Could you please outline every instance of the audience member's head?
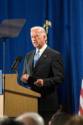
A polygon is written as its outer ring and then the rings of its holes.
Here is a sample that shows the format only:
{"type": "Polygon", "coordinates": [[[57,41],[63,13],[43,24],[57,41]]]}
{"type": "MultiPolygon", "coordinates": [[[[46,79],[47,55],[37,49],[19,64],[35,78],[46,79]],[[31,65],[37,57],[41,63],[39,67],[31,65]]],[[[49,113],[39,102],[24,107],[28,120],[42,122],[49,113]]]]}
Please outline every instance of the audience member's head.
{"type": "Polygon", "coordinates": [[[72,116],[71,119],[64,125],[83,125],[83,116],[74,115],[76,116],[72,116]]]}
{"type": "Polygon", "coordinates": [[[23,125],[44,125],[44,119],[42,118],[43,117],[38,114],[39,113],[32,112],[29,112],[25,113],[21,115],[16,118],[17,121],[21,121],[21,122],[25,124],[23,125]]]}
{"type": "Polygon", "coordinates": [[[49,122],[48,124],[51,125],[63,125],[69,120],[71,115],[64,112],[56,112],[52,117],[49,122]]]}
{"type": "Polygon", "coordinates": [[[18,121],[14,121],[16,120],[10,118],[6,116],[5,116],[1,118],[0,119],[0,125],[24,125],[20,122],[18,121]]]}

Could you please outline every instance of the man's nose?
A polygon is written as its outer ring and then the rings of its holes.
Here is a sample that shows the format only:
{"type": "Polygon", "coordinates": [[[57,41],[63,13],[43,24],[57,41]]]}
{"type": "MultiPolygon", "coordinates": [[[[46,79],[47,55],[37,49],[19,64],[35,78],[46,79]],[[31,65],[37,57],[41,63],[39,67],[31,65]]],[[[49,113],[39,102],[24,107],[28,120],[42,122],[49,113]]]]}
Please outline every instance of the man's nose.
{"type": "Polygon", "coordinates": [[[35,40],[37,38],[33,37],[32,40],[35,40]]]}

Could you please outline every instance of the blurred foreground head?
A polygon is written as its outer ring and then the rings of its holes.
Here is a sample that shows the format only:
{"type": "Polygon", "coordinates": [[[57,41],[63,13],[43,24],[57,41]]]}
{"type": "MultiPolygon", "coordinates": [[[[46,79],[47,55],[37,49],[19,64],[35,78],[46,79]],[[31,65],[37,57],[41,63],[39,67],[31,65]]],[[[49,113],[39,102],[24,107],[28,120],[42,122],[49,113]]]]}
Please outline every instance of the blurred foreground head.
{"type": "Polygon", "coordinates": [[[71,115],[64,112],[56,112],[52,117],[49,122],[48,125],[65,125],[68,120],[70,119],[71,115]]]}
{"type": "Polygon", "coordinates": [[[19,121],[16,121],[13,119],[6,116],[2,116],[4,117],[0,118],[0,125],[22,125],[24,124],[19,121]]]}
{"type": "Polygon", "coordinates": [[[44,125],[44,120],[38,113],[32,112],[29,112],[25,113],[21,115],[16,118],[16,121],[20,121],[21,122],[25,125],[44,125]]]}
{"type": "Polygon", "coordinates": [[[64,125],[83,125],[83,116],[74,115],[76,116],[72,116],[71,119],[64,125]]]}

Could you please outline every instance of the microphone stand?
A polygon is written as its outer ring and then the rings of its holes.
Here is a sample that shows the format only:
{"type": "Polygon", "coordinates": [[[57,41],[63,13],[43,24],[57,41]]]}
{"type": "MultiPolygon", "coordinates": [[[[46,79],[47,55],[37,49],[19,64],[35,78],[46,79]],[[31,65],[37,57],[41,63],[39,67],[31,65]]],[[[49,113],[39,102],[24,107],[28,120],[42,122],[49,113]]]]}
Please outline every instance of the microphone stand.
{"type": "Polygon", "coordinates": [[[8,39],[8,37],[4,37],[0,38],[0,39],[2,43],[3,53],[2,59],[3,57],[2,61],[3,59],[2,72],[2,93],[4,93],[4,84],[5,80],[4,82],[5,78],[5,74],[4,76],[5,72],[5,61],[6,51],[5,53],[6,47],[5,43],[8,39]]]}
{"type": "Polygon", "coordinates": [[[11,66],[11,70],[12,70],[16,73],[17,77],[17,81],[21,82],[19,78],[18,71],[18,66],[21,61],[22,61],[23,57],[21,56],[17,56],[14,61],[12,65],[11,66]]]}

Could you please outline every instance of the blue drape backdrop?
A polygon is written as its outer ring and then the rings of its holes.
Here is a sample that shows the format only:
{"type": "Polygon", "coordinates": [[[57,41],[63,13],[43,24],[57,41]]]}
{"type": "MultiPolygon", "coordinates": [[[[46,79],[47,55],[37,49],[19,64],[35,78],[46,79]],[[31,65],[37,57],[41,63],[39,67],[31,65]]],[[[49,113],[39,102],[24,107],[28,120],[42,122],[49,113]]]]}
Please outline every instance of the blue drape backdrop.
{"type": "MultiPolygon", "coordinates": [[[[17,56],[24,56],[26,52],[27,52],[33,49],[33,47],[31,43],[30,34],[30,28],[35,25],[40,25],[41,27],[46,19],[47,19],[51,21],[52,22],[52,26],[49,30],[48,37],[48,45],[53,48],[61,52],[64,64],[65,79],[64,84],[59,87],[59,98],[60,104],[64,105],[65,110],[72,113],[77,113],[79,108],[79,95],[80,91],[81,81],[83,77],[83,34],[82,36],[83,30],[83,0],[33,0],[0,0],[0,24],[3,20],[8,19],[18,19],[22,18],[26,19],[26,22],[24,26],[21,31],[19,36],[15,38],[8,38],[10,39],[4,41],[5,43],[5,53],[4,50],[4,45],[1,39],[0,40],[0,69],[3,69],[4,66],[4,73],[12,73],[11,68],[12,63],[16,57],[17,56]],[[2,61],[5,60],[4,62],[2,61]]],[[[22,68],[22,64],[20,64],[20,69],[19,67],[20,73],[22,68]]]]}

